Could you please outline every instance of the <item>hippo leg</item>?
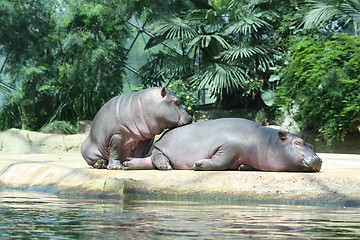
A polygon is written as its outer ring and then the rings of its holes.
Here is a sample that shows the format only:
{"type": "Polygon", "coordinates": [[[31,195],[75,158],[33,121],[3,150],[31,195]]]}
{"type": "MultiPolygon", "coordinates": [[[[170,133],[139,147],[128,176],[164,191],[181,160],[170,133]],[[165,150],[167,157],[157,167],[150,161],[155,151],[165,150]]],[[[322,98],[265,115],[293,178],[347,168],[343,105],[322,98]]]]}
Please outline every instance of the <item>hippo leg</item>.
{"type": "Polygon", "coordinates": [[[203,159],[199,160],[193,164],[192,168],[194,169],[192,170],[228,170],[231,165],[234,158],[234,154],[231,152],[227,150],[225,150],[220,147],[215,153],[212,157],[211,159],[203,159]]]}
{"type": "Polygon", "coordinates": [[[107,169],[114,170],[118,170],[122,169],[121,158],[122,148],[123,144],[123,140],[120,134],[115,134],[111,137],[109,145],[109,162],[107,168],[107,169]]]}
{"type": "Polygon", "coordinates": [[[172,170],[172,166],[171,166],[169,158],[166,156],[159,150],[155,148],[152,153],[151,159],[153,164],[160,170],[172,170]]]}
{"type": "Polygon", "coordinates": [[[130,158],[128,157],[123,163],[123,170],[149,170],[157,168],[152,164],[151,157],[141,158],[130,158]]]}

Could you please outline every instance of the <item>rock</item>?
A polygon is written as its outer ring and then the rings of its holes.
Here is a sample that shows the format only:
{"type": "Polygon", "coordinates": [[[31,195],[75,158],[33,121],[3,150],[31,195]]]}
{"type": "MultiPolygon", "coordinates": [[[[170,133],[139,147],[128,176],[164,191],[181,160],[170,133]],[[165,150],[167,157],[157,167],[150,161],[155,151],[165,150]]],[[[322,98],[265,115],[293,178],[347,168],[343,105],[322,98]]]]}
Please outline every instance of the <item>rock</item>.
{"type": "Polygon", "coordinates": [[[42,153],[79,153],[81,144],[87,135],[85,134],[62,135],[58,134],[47,134],[16,129],[13,128],[6,131],[0,132],[0,154],[19,154],[42,153]]]}

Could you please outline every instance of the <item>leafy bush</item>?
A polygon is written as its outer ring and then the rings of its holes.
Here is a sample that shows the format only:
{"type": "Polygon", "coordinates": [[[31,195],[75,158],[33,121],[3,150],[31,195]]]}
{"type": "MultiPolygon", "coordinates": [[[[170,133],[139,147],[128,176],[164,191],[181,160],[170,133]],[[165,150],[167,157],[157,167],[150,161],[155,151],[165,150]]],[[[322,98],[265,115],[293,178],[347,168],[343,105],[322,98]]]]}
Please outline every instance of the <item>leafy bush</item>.
{"type": "Polygon", "coordinates": [[[303,129],[317,129],[326,140],[330,144],[333,139],[344,140],[346,134],[354,129],[360,122],[360,36],[350,36],[346,34],[335,34],[331,38],[326,40],[307,36],[300,39],[296,39],[291,50],[291,57],[288,65],[284,70],[284,76],[282,82],[278,88],[276,100],[278,106],[289,108],[297,104],[300,108],[295,117],[303,129]]]}
{"type": "Polygon", "coordinates": [[[40,0],[36,1],[23,0],[19,1],[5,1],[6,4],[0,4],[0,21],[6,23],[0,26],[0,55],[6,57],[4,68],[4,73],[9,74],[10,81],[16,90],[7,96],[6,103],[0,111],[0,129],[15,127],[38,130],[45,124],[57,120],[75,121],[82,119],[92,119],[100,107],[108,100],[122,91],[124,71],[123,67],[125,56],[125,41],[128,35],[128,29],[123,25],[117,23],[125,14],[120,11],[126,7],[114,1],[103,1],[99,0],[88,2],[83,0],[69,1],[53,1],[40,0]]]}
{"type": "Polygon", "coordinates": [[[200,103],[199,99],[197,97],[197,90],[196,86],[191,86],[187,83],[183,81],[179,80],[176,80],[171,83],[168,87],[175,96],[177,96],[180,100],[181,105],[182,105],[189,114],[192,115],[195,109],[200,103]]]}

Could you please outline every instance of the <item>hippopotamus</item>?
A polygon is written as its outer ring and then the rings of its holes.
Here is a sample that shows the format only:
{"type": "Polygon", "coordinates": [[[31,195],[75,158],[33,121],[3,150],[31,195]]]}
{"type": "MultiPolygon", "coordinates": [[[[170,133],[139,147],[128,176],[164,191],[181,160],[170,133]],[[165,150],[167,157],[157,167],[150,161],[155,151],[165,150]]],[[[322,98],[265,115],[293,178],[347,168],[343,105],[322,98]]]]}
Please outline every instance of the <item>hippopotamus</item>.
{"type": "Polygon", "coordinates": [[[150,151],[153,141],[155,135],[161,134],[164,130],[190,123],[192,118],[179,103],[179,99],[172,94],[167,88],[156,87],[143,90],[133,93],[119,95],[113,98],[103,105],[96,115],[91,126],[89,135],[84,141],[81,147],[81,154],[88,164],[95,168],[122,169],[122,162],[128,157],[145,157],[148,151],[150,151]]]}
{"type": "Polygon", "coordinates": [[[152,169],[156,168],[161,170],[180,169],[207,170],[260,170],[267,171],[316,172],[320,171],[322,161],[313,150],[311,145],[306,143],[298,136],[292,133],[262,126],[252,121],[239,118],[225,118],[194,123],[167,131],[158,141],[154,143],[154,148],[150,157],[144,158],[128,158],[123,164],[123,169],[152,169]]]}

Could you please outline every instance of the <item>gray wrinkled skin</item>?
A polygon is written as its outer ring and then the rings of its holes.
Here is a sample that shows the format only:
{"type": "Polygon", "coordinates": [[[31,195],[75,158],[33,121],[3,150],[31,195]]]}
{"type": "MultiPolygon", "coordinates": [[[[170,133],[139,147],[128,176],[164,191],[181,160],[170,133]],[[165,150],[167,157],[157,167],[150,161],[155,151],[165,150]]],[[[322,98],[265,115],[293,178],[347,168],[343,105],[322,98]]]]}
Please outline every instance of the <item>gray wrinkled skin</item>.
{"type": "Polygon", "coordinates": [[[122,162],[128,157],[145,157],[152,146],[154,136],[161,133],[164,129],[177,127],[191,122],[192,118],[181,106],[178,99],[167,88],[150,88],[135,93],[123,94],[115,97],[108,101],[98,112],[93,121],[89,135],[82,144],[81,151],[83,157],[88,164],[96,168],[122,169],[122,162]]]}
{"type": "Polygon", "coordinates": [[[311,145],[304,142],[301,138],[294,134],[262,126],[252,121],[239,118],[225,118],[223,119],[211,120],[192,124],[174,129],[167,132],[154,144],[155,149],[153,151],[151,157],[142,159],[130,158],[123,164],[125,169],[146,169],[156,168],[165,170],[174,169],[217,170],[250,170],[316,172],[320,171],[322,161],[312,149],[311,145]]]}

